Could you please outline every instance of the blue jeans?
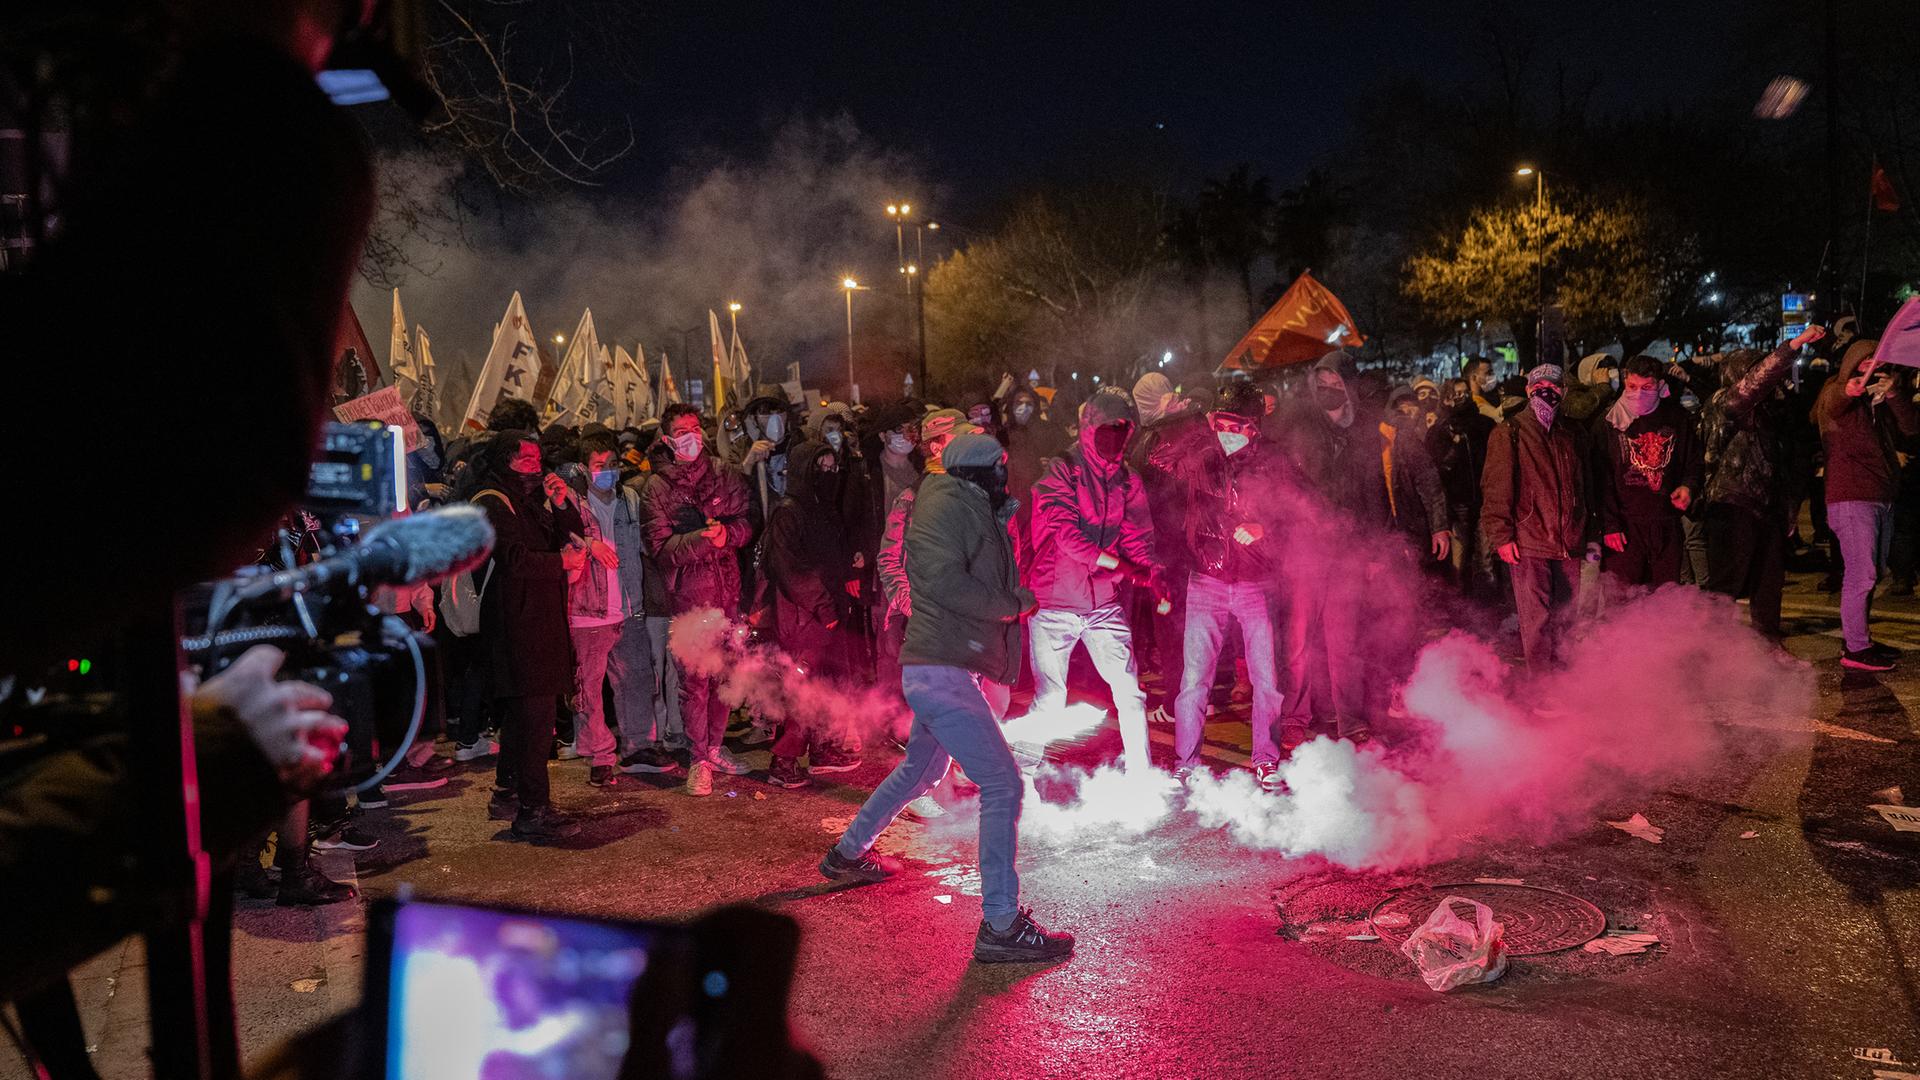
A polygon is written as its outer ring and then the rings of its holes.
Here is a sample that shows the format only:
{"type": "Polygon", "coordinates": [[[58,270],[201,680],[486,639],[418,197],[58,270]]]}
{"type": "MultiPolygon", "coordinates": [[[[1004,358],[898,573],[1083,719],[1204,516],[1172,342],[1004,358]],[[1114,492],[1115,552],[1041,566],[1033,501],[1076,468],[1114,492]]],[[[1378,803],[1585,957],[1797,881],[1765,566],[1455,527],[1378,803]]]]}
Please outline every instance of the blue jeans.
{"type": "Polygon", "coordinates": [[[1239,623],[1249,678],[1253,687],[1252,730],[1254,761],[1278,761],[1274,729],[1282,711],[1282,696],[1278,688],[1273,623],[1263,582],[1230,583],[1196,572],[1190,578],[1187,591],[1184,666],[1180,690],[1175,701],[1175,751],[1179,767],[1197,767],[1204,728],[1204,712],[1229,620],[1239,623]]]}
{"type": "Polygon", "coordinates": [[[977,676],[959,667],[912,664],[903,666],[902,689],[914,718],[904,758],[866,801],[834,849],[848,859],[862,856],[908,803],[931,789],[945,775],[950,761],[956,760],[980,789],[979,838],[983,918],[990,921],[1012,917],[1017,912],[1018,878],[1015,866],[1018,821],[1025,784],[977,676]]]}
{"type": "Polygon", "coordinates": [[[1036,691],[1030,709],[1035,712],[1064,708],[1068,702],[1066,682],[1070,658],[1076,644],[1084,644],[1093,663],[1112,692],[1122,739],[1122,763],[1129,770],[1144,770],[1150,766],[1144,696],[1139,687],[1131,630],[1119,603],[1113,603],[1086,614],[1044,608],[1031,615],[1027,626],[1036,691]]]}
{"type": "Polygon", "coordinates": [[[1845,566],[1841,590],[1841,618],[1844,643],[1848,651],[1864,650],[1871,644],[1869,629],[1871,599],[1879,576],[1885,570],[1892,534],[1891,504],[1850,500],[1827,504],[1827,521],[1837,540],[1845,566]]]}

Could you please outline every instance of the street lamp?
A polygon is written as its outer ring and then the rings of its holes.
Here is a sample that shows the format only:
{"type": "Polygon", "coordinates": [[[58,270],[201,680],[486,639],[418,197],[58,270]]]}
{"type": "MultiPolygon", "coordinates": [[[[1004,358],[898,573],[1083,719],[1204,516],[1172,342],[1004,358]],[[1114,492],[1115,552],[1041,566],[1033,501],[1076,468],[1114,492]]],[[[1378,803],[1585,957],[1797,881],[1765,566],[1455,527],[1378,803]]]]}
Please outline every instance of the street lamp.
{"type": "Polygon", "coordinates": [[[854,292],[867,290],[871,287],[860,285],[855,278],[849,275],[842,278],[841,285],[846,297],[847,352],[848,362],[849,396],[857,405],[858,401],[854,370],[854,348],[852,300],[854,292]]]}
{"type": "Polygon", "coordinates": [[[1515,177],[1521,179],[1532,177],[1535,182],[1536,192],[1535,207],[1541,216],[1540,226],[1541,234],[1536,241],[1536,362],[1544,361],[1541,352],[1544,343],[1545,286],[1544,275],[1545,212],[1547,208],[1544,184],[1546,171],[1524,163],[1515,169],[1515,177]]]}

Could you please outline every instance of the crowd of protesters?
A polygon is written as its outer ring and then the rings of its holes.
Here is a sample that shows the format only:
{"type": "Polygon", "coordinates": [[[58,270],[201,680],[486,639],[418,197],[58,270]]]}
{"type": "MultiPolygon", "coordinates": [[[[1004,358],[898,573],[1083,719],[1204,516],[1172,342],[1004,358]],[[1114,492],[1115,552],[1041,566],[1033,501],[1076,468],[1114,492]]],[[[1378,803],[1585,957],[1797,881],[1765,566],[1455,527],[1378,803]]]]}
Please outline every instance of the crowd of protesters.
{"type": "MultiPolygon", "coordinates": [[[[635,773],[672,774],[693,797],[711,794],[715,775],[754,772],[733,748],[766,747],[765,783],[787,789],[861,766],[864,748],[843,730],[766,719],[724,697],[721,679],[683,669],[668,646],[673,617],[714,608],[785,652],[814,681],[898,690],[928,729],[821,866],[829,876],[878,874],[866,848],[898,812],[938,816],[947,776],[980,789],[984,870],[1012,874],[1010,848],[985,851],[988,817],[1017,818],[1020,774],[1003,747],[989,753],[973,713],[998,723],[1017,694],[1038,711],[1065,706],[1070,678],[1104,683],[1117,717],[1124,768],[1150,767],[1150,723],[1171,723],[1174,773],[1199,769],[1207,715],[1242,701],[1250,708],[1254,778],[1275,787],[1279,761],[1318,732],[1359,743],[1392,733],[1393,695],[1426,632],[1465,621],[1509,633],[1523,672],[1549,670],[1577,622],[1628,592],[1679,582],[1749,600],[1753,628],[1778,640],[1786,565],[1825,547],[1830,589],[1840,592],[1845,666],[1887,671],[1899,655],[1867,636],[1868,605],[1891,560],[1893,590],[1911,590],[1920,550],[1904,446],[1920,433],[1913,380],[1872,362],[1875,346],[1843,320],[1831,336],[1816,326],[1773,351],[1745,349],[1673,359],[1600,353],[1499,379],[1487,358],[1467,357],[1452,376],[1394,378],[1341,350],[1269,380],[1239,378],[1183,389],[1157,371],[1081,399],[1012,380],[955,401],[801,408],[774,386],[716,417],[679,403],[634,429],[548,427],[526,402],[501,402],[485,432],[446,443],[434,429],[411,463],[417,506],[466,501],[484,509],[499,536],[492,560],[463,581],[399,600],[443,648],[449,756],[423,746],[361,805],[381,805],[386,791],[439,786],[452,762],[498,757],[490,812],[514,839],[558,840],[579,830],[550,800],[548,760],[580,757],[595,787],[635,773]],[[1085,646],[1090,672],[1070,677],[1076,646],[1085,646]]],[[[312,828],[318,847],[371,847],[337,807],[312,828]]],[[[292,903],[339,899],[294,856],[292,903]]],[[[1013,888],[1003,878],[996,915],[1011,919],[1013,888]]]]}

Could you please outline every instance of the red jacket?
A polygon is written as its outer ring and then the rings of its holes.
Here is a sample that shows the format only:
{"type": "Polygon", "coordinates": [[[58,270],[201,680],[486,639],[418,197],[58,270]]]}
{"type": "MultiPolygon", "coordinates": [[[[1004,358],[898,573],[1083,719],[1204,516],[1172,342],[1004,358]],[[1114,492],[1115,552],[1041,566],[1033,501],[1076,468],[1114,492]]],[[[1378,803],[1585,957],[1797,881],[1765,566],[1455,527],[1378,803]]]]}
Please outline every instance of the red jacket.
{"type": "Polygon", "coordinates": [[[656,460],[654,473],[642,492],[647,547],[659,568],[675,615],[700,608],[716,608],[731,616],[739,611],[740,573],[737,552],[750,538],[752,527],[748,517],[748,492],[740,474],[704,454],[688,464],[669,457],[656,460]],[[717,547],[700,533],[711,519],[725,525],[725,544],[717,547]]]}
{"type": "Polygon", "coordinates": [[[1117,570],[1102,569],[1094,565],[1101,554],[1111,552],[1142,566],[1154,565],[1153,529],[1140,476],[1119,460],[1104,468],[1089,464],[1091,427],[1083,427],[1080,446],[1055,459],[1045,475],[1032,489],[1031,566],[1026,579],[1041,609],[1088,613],[1116,602],[1123,579],[1117,570]]]}

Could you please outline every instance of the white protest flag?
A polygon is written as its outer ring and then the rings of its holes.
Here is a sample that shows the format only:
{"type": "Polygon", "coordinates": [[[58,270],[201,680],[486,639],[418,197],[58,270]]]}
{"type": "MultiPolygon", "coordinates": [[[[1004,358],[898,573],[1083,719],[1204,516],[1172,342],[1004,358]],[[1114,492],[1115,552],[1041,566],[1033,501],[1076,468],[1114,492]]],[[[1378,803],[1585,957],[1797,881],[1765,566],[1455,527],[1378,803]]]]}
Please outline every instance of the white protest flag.
{"type": "Polygon", "coordinates": [[[612,349],[613,357],[611,372],[612,425],[621,428],[637,423],[634,411],[636,393],[631,372],[633,362],[631,356],[623,346],[617,345],[612,349]]]}
{"type": "Polygon", "coordinates": [[[663,350],[661,360],[661,378],[660,397],[662,412],[666,404],[677,404],[682,401],[673,379],[668,354],[663,350]]]}
{"type": "Polygon", "coordinates": [[[753,377],[743,343],[736,330],[732,338],[729,354],[729,364],[728,377],[734,385],[743,389],[740,397],[750,397],[753,377]]]}
{"type": "Polygon", "coordinates": [[[434,419],[437,407],[434,364],[431,355],[429,338],[423,326],[415,325],[414,336],[418,378],[418,386],[410,401],[410,407],[415,411],[434,419]]]}
{"type": "Polygon", "coordinates": [[[710,308],[709,319],[715,408],[716,412],[725,408],[726,402],[733,395],[728,393],[725,377],[727,373],[727,352],[722,338],[716,313],[710,308]]]}
{"type": "Polygon", "coordinates": [[[614,389],[615,362],[609,349],[603,344],[598,349],[587,379],[588,395],[587,402],[580,417],[581,422],[597,422],[604,425],[612,423],[617,413],[617,406],[614,389]]]}
{"type": "Polygon", "coordinates": [[[584,313],[567,345],[567,350],[552,385],[549,412],[563,423],[576,423],[589,407],[593,394],[593,380],[600,367],[599,356],[602,351],[589,308],[584,313]]]}
{"type": "Polygon", "coordinates": [[[518,291],[513,294],[490,348],[462,422],[462,430],[485,430],[490,416],[500,401],[513,399],[532,402],[539,374],[538,349],[518,291]]]}
{"type": "Polygon", "coordinates": [[[398,287],[393,290],[393,304],[390,347],[386,374],[394,385],[398,387],[402,401],[410,401],[419,382],[418,370],[413,349],[408,337],[406,322],[402,307],[398,287]]]}
{"type": "Polygon", "coordinates": [[[659,405],[651,383],[651,379],[644,365],[645,352],[642,343],[636,343],[634,358],[629,360],[632,365],[629,386],[633,396],[633,405],[628,425],[637,425],[643,421],[658,415],[659,405]]]}

